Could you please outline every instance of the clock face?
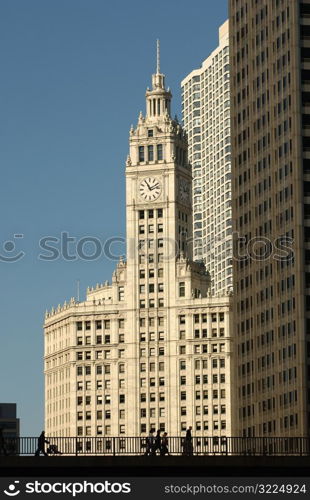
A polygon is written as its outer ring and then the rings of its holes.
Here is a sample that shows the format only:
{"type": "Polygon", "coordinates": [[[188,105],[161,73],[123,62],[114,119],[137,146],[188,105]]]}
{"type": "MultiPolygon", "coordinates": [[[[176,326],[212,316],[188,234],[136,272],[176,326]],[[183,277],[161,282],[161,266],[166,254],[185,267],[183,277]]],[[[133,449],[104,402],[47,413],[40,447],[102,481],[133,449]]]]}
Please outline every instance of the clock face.
{"type": "Polygon", "coordinates": [[[190,187],[189,183],[185,180],[184,179],[180,179],[179,186],[179,195],[180,201],[188,203],[190,200],[190,187]]]}
{"type": "Polygon", "coordinates": [[[154,201],[160,196],[161,192],[161,184],[159,180],[157,178],[153,177],[150,177],[143,179],[140,184],[139,189],[140,196],[143,200],[150,201],[154,201]]]}

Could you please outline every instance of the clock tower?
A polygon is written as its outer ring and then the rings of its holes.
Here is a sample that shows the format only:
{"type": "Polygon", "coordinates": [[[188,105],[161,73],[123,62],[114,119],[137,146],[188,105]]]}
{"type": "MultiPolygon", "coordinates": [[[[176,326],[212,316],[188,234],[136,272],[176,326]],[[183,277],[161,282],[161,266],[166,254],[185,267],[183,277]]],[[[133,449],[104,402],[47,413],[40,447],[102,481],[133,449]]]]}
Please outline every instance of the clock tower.
{"type": "MultiPolygon", "coordinates": [[[[210,277],[202,263],[192,261],[192,236],[191,167],[188,162],[186,134],[177,120],[171,117],[171,92],[165,85],[165,77],[160,71],[158,45],[157,67],[152,79],[152,88],[146,90],[146,113],[139,115],[137,126],[130,129],[129,152],[126,163],[126,210],[127,258],[120,260],[113,274],[111,283],[105,282],[87,290],[86,300],[82,302],[71,301],[45,314],[45,374],[46,386],[45,407],[46,411],[45,426],[48,436],[144,436],[152,429],[166,430],[170,436],[179,436],[191,425],[195,434],[203,436],[232,435],[230,372],[231,374],[230,296],[211,296],[209,291],[210,277]],[[64,378],[69,394],[65,393],[56,384],[64,378]]],[[[97,446],[105,446],[98,438],[97,446]]]]}
{"type": "Polygon", "coordinates": [[[147,307],[147,297],[142,298],[140,290],[152,290],[153,279],[150,278],[150,271],[154,269],[154,291],[149,299],[153,299],[156,308],[160,302],[169,307],[169,299],[174,295],[169,288],[175,281],[177,260],[180,255],[192,259],[192,249],[191,168],[187,160],[187,142],[186,135],[178,121],[171,118],[171,91],[165,87],[165,77],[159,70],[159,47],[158,45],[157,68],[152,77],[152,89],[146,90],[146,112],[145,116],[140,112],[137,127],[130,129],[130,147],[126,165],[127,268],[128,275],[133,287],[132,293],[133,307],[140,307],[141,303],[147,307]],[[158,269],[165,284],[162,294],[158,288],[158,269]],[[145,280],[142,284],[141,279],[145,280]]]}

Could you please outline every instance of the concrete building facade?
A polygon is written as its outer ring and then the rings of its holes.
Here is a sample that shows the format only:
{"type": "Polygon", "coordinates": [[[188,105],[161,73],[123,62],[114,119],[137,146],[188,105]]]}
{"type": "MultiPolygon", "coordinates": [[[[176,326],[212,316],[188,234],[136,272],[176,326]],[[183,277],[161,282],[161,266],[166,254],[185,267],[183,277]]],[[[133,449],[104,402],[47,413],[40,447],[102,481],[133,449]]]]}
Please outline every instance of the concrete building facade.
{"type": "Polygon", "coordinates": [[[233,179],[232,189],[234,230],[237,234],[234,249],[234,333],[237,361],[236,369],[238,413],[238,434],[251,436],[256,435],[309,436],[310,328],[310,296],[309,292],[310,240],[309,216],[310,212],[310,136],[309,132],[310,118],[310,1],[286,0],[230,0],[230,46],[232,127],[233,179]]]}
{"type": "Polygon", "coordinates": [[[231,202],[231,154],[230,131],[230,92],[229,51],[229,37],[228,20],[219,29],[219,45],[203,62],[200,68],[193,70],[182,82],[182,107],[183,123],[188,136],[188,156],[193,170],[193,191],[192,195],[193,209],[194,260],[203,259],[211,276],[211,289],[212,293],[227,291],[232,289],[232,225],[231,202]]]}
{"type": "Polygon", "coordinates": [[[231,408],[232,398],[230,387],[232,349],[230,319],[231,299],[228,294],[212,295],[209,290],[210,277],[202,263],[193,262],[191,243],[192,230],[191,169],[187,155],[187,138],[180,124],[171,118],[171,91],[166,89],[164,75],[160,72],[158,59],[157,70],[152,79],[152,89],[146,90],[146,115],[140,113],[137,126],[130,129],[129,154],[126,163],[126,210],[127,258],[119,260],[111,282],[89,288],[84,303],[73,300],[46,313],[44,329],[45,349],[45,429],[48,436],[130,436],[145,435],[151,428],[165,430],[171,435],[179,435],[191,424],[196,435],[228,436],[232,434],[231,408]]]}

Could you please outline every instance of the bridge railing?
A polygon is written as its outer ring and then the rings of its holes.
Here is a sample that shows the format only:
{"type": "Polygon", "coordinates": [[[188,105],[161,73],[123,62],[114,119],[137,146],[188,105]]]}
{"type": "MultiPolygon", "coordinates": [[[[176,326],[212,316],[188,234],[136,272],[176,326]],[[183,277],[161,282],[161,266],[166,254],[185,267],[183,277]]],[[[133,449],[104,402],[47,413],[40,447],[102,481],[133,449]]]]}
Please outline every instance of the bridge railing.
{"type": "MultiPolygon", "coordinates": [[[[186,441],[184,437],[168,437],[168,450],[170,455],[204,456],[208,455],[251,456],[310,456],[310,439],[306,437],[207,437],[194,436],[190,442],[186,441]]],[[[93,455],[108,456],[151,455],[152,451],[147,450],[147,437],[100,437],[76,436],[78,437],[45,437],[49,443],[45,443],[44,451],[50,456],[78,456],[93,455]]],[[[4,438],[0,445],[0,456],[17,456],[38,454],[38,437],[20,437],[18,438],[4,438]]],[[[160,450],[156,450],[156,454],[160,455],[160,450]]]]}

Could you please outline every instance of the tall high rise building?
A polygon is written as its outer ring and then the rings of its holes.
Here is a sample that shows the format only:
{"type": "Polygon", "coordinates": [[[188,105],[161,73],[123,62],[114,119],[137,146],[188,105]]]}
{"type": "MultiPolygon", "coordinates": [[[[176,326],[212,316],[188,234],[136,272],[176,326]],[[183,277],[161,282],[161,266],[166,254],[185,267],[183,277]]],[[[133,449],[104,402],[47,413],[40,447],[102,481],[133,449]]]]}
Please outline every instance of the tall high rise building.
{"type": "Polygon", "coordinates": [[[17,417],[17,407],[16,403],[0,403],[0,428],[2,429],[3,437],[8,438],[15,438],[19,437],[20,425],[20,421],[17,417]]]}
{"type": "Polygon", "coordinates": [[[166,88],[164,75],[160,71],[158,57],[156,73],[152,76],[152,89],[146,90],[146,115],[140,113],[137,126],[130,129],[130,149],[126,164],[126,201],[127,261],[120,260],[113,275],[111,285],[107,282],[87,290],[86,300],[82,302],[71,301],[46,314],[45,323],[45,430],[49,436],[133,436],[147,433],[150,428],[166,430],[172,435],[179,435],[191,424],[196,435],[232,435],[230,382],[231,376],[230,299],[228,295],[213,297],[209,292],[209,276],[203,264],[192,261],[191,238],[192,232],[191,169],[187,159],[187,139],[182,127],[170,116],[171,92],[166,88]]]}
{"type": "Polygon", "coordinates": [[[219,45],[202,64],[200,68],[193,71],[182,81],[182,110],[184,126],[188,135],[188,155],[193,171],[193,214],[194,260],[203,259],[211,276],[211,292],[224,292],[232,289],[232,227],[231,204],[231,155],[230,132],[230,95],[229,72],[229,39],[228,20],[219,29],[219,45]]]}
{"type": "Polygon", "coordinates": [[[310,228],[309,224],[310,204],[310,159],[309,155],[310,93],[310,1],[293,0],[230,0],[230,49],[231,83],[233,174],[232,193],[236,240],[234,248],[234,334],[237,346],[237,389],[239,434],[256,435],[307,436],[309,432],[310,330],[310,228]]]}

